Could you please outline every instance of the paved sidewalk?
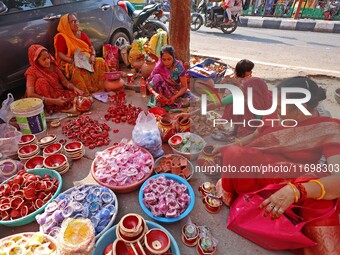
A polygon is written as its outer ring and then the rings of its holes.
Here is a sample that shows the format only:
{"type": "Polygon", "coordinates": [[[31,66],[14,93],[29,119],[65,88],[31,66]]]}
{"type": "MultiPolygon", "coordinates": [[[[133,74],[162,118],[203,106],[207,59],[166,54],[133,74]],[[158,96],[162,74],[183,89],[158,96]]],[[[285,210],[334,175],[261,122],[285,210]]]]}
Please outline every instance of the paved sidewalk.
{"type": "Polygon", "coordinates": [[[306,31],[317,32],[336,33],[340,33],[340,21],[317,20],[309,19],[299,19],[297,20],[290,18],[262,17],[254,16],[242,16],[240,18],[241,24],[238,26],[246,27],[265,28],[276,29],[293,30],[306,31]]]}

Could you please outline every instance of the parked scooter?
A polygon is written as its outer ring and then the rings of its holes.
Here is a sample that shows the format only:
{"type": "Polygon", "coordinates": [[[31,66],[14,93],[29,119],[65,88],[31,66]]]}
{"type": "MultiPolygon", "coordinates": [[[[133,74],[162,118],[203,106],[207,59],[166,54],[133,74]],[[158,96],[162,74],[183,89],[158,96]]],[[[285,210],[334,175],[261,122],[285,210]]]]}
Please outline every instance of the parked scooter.
{"type": "Polygon", "coordinates": [[[125,0],[128,11],[128,14],[133,22],[133,31],[135,39],[142,37],[147,37],[149,40],[156,32],[160,28],[167,32],[168,31],[165,25],[161,21],[149,18],[153,16],[160,20],[163,15],[162,5],[158,3],[147,5],[140,11],[136,11],[132,4],[126,1],[125,0]]]}
{"type": "Polygon", "coordinates": [[[323,13],[325,20],[333,20],[334,18],[334,16],[338,15],[340,10],[340,1],[338,0],[334,0],[330,2],[328,6],[323,13]]]}
{"type": "Polygon", "coordinates": [[[204,23],[204,26],[208,27],[221,29],[224,33],[229,34],[235,31],[238,25],[239,19],[238,14],[232,14],[232,18],[233,22],[229,25],[227,25],[223,22],[224,16],[224,10],[222,7],[218,6],[213,7],[209,4],[209,0],[201,0],[201,1],[197,8],[197,12],[192,13],[191,16],[191,30],[193,31],[197,31],[204,23]],[[211,9],[214,8],[214,15],[212,15],[211,9]]]}

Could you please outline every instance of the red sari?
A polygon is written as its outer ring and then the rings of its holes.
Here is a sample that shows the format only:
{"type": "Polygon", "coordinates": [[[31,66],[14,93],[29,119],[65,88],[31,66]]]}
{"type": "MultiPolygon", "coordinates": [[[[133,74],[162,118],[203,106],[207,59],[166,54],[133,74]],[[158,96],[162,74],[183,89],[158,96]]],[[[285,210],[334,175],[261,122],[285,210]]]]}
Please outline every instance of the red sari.
{"type": "Polygon", "coordinates": [[[35,93],[41,96],[48,98],[57,98],[61,97],[70,98],[70,104],[65,105],[64,107],[60,107],[53,105],[45,105],[47,112],[54,112],[59,111],[64,109],[68,109],[72,106],[71,102],[76,95],[74,91],[64,89],[61,80],[66,79],[56,64],[54,59],[50,53],[51,66],[50,70],[41,66],[37,62],[37,60],[41,51],[46,50],[47,52],[47,49],[40,45],[33,45],[29,47],[28,54],[30,66],[25,73],[26,79],[33,79],[34,89],[35,93]]]}
{"type": "MultiPolygon", "coordinates": [[[[235,146],[228,146],[222,149],[223,166],[229,165],[234,166],[239,170],[243,166],[278,165],[291,164],[297,167],[303,166],[305,164],[318,164],[320,159],[323,155],[327,158],[331,156],[340,154],[340,120],[327,117],[315,117],[299,123],[297,127],[293,128],[285,128],[280,126],[274,127],[269,126],[269,124],[258,129],[259,134],[258,138],[245,147],[235,146]]],[[[340,254],[340,228],[338,215],[340,212],[340,204],[338,199],[337,213],[325,220],[314,221],[303,229],[306,234],[320,244],[316,247],[305,249],[305,254],[332,255],[340,254]]],[[[263,188],[269,184],[278,183],[285,181],[297,182],[306,181],[306,177],[300,178],[296,175],[291,175],[291,178],[282,178],[281,176],[265,178],[259,174],[252,175],[253,178],[232,178],[225,172],[222,177],[222,184],[224,200],[229,206],[238,195],[249,192],[258,190],[263,188]]],[[[328,208],[333,201],[325,200],[321,200],[307,199],[301,203],[305,206],[315,208],[328,208]]],[[[314,217],[305,211],[301,211],[301,214],[304,219],[314,217]]],[[[309,176],[309,179],[322,177],[309,176]]],[[[272,116],[268,119],[277,119],[272,116]]]]}

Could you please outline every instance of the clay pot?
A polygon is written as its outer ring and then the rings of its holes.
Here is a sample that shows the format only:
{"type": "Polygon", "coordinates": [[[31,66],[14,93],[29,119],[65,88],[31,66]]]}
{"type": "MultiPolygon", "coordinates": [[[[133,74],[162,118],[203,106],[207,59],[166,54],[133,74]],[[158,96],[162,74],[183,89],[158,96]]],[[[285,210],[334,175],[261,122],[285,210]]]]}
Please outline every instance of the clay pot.
{"type": "Polygon", "coordinates": [[[124,80],[120,78],[119,79],[113,80],[106,79],[104,82],[104,86],[105,90],[109,92],[112,91],[119,91],[123,89],[125,84],[124,80]]]}
{"type": "Polygon", "coordinates": [[[172,123],[170,119],[164,118],[162,118],[157,122],[160,133],[162,140],[163,143],[167,142],[171,136],[172,137],[176,132],[175,131],[175,128],[172,123]]]}
{"type": "MultiPolygon", "coordinates": [[[[216,155],[212,154],[212,152],[214,148],[214,146],[210,145],[208,145],[203,148],[203,149],[197,160],[197,164],[201,167],[205,167],[212,166],[220,165],[221,163],[220,157],[219,157],[216,155]]],[[[203,173],[211,175],[213,174],[217,174],[217,172],[211,172],[210,169],[214,169],[212,168],[205,168],[204,170],[208,169],[209,171],[206,171],[203,173]]]]}
{"type": "Polygon", "coordinates": [[[170,246],[170,240],[169,236],[162,230],[160,229],[151,229],[146,233],[144,238],[146,250],[152,253],[150,254],[156,254],[156,255],[165,253],[169,250],[170,246]]]}
{"type": "Polygon", "coordinates": [[[197,224],[187,224],[183,226],[182,231],[182,240],[184,244],[190,247],[194,246],[197,244],[199,235],[199,231],[196,225],[197,224]]]}
{"type": "Polygon", "coordinates": [[[152,54],[149,54],[149,55],[152,59],[152,61],[148,60],[145,60],[144,64],[141,67],[141,72],[142,76],[146,79],[149,77],[153,70],[158,60],[158,57],[152,54]]]}
{"type": "Polygon", "coordinates": [[[191,132],[190,131],[190,119],[188,118],[179,117],[176,123],[176,129],[177,133],[191,132]]]}
{"type": "Polygon", "coordinates": [[[77,111],[81,112],[85,112],[89,110],[91,108],[93,100],[91,96],[80,96],[76,97],[76,107],[77,111]]]}

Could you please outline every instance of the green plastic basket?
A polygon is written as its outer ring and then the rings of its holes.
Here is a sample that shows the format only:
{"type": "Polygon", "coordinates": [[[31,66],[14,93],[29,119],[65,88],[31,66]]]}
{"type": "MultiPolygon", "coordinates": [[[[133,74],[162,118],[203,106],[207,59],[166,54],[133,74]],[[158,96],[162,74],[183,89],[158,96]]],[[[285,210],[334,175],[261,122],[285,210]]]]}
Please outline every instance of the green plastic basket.
{"type": "MultiPolygon", "coordinates": [[[[7,221],[0,221],[0,225],[11,226],[20,226],[28,224],[34,221],[36,215],[42,213],[47,205],[54,199],[58,196],[61,190],[62,184],[62,178],[60,174],[57,171],[49,169],[43,168],[38,168],[40,169],[35,169],[27,171],[28,173],[32,173],[36,175],[43,176],[44,174],[48,174],[51,178],[57,178],[59,182],[59,184],[57,190],[50,200],[46,203],[40,208],[24,217],[18,219],[7,221]]],[[[6,180],[4,183],[6,183],[10,180],[14,178],[16,175],[6,180]]]]}

